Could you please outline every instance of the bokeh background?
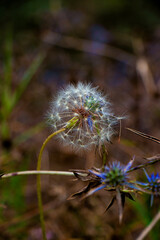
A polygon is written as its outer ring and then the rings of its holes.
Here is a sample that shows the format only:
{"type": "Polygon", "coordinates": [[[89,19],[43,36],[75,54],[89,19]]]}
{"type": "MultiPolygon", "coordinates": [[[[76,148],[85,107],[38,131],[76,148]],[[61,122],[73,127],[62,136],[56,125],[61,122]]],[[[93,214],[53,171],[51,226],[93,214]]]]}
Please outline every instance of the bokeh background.
{"type": "MultiPolygon", "coordinates": [[[[45,124],[50,102],[60,89],[70,83],[75,84],[79,81],[91,83],[109,97],[112,104],[112,108],[116,115],[127,116],[122,125],[122,134],[120,143],[115,137],[112,145],[108,146],[108,161],[118,160],[125,164],[135,155],[135,164],[145,163],[144,157],[150,157],[159,153],[158,144],[154,143],[130,133],[124,127],[130,127],[160,138],[160,4],[158,0],[137,0],[133,1],[123,0],[91,0],[86,1],[60,0],[30,0],[26,1],[14,0],[0,0],[0,128],[0,169],[2,173],[24,170],[36,169],[37,158],[42,142],[53,131],[45,124]]],[[[146,195],[134,196],[137,201],[133,203],[128,200],[124,210],[123,224],[119,225],[118,220],[118,212],[116,203],[106,214],[104,212],[112,196],[103,190],[82,201],[75,200],[66,201],[70,195],[84,186],[82,183],[73,181],[71,177],[53,176],[42,176],[42,192],[47,233],[48,240],[67,239],[77,239],[133,240],[137,237],[158,211],[160,200],[155,198],[154,205],[150,209],[150,196],[146,195]]],[[[35,176],[25,176],[0,180],[0,240],[37,240],[42,239],[38,213],[35,176]]],[[[95,166],[101,167],[101,160],[94,150],[83,153],[74,152],[72,149],[64,147],[52,138],[45,151],[43,157],[42,169],[56,170],[85,169],[95,166]]],[[[148,240],[156,240],[160,238],[159,226],[158,223],[152,232],[147,236],[148,240]]],[[[139,170],[132,177],[141,180],[145,179],[143,172],[139,170]]],[[[148,168],[148,173],[159,171],[159,164],[148,168]]]]}

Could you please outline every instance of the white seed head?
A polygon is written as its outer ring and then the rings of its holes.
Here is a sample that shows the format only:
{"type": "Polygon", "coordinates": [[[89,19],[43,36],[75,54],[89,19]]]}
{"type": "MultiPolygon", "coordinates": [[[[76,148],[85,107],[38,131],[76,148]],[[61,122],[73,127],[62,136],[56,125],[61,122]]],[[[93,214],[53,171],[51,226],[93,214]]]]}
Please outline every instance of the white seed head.
{"type": "Polygon", "coordinates": [[[62,128],[66,128],[66,130],[57,136],[60,138],[65,145],[70,145],[75,148],[78,149],[84,148],[87,149],[92,145],[101,145],[106,143],[104,142],[110,142],[112,136],[114,132],[113,127],[119,120],[120,118],[113,115],[110,109],[110,104],[105,96],[104,96],[95,88],[94,88],[89,84],[78,83],[76,87],[72,85],[67,86],[67,87],[59,92],[59,94],[51,104],[51,109],[49,115],[49,121],[51,125],[54,129],[56,131],[62,128]]]}

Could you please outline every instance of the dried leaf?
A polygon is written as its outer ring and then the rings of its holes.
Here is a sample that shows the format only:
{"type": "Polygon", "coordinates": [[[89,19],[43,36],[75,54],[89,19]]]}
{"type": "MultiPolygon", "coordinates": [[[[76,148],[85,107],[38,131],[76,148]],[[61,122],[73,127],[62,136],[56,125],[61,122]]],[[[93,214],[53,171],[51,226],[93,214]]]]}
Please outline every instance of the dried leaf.
{"type": "Polygon", "coordinates": [[[107,207],[105,211],[106,212],[110,209],[114,202],[116,198],[115,196],[114,196],[107,207]]]}
{"type": "Polygon", "coordinates": [[[131,194],[129,193],[125,193],[125,196],[130,199],[130,200],[135,201],[131,194]]]}
{"type": "Polygon", "coordinates": [[[75,199],[73,198],[80,197],[82,199],[83,199],[89,196],[90,194],[91,196],[91,192],[94,191],[95,191],[96,188],[100,185],[102,184],[99,182],[89,182],[89,184],[85,187],[76,193],[75,193],[68,198],[68,200],[75,199]]]}

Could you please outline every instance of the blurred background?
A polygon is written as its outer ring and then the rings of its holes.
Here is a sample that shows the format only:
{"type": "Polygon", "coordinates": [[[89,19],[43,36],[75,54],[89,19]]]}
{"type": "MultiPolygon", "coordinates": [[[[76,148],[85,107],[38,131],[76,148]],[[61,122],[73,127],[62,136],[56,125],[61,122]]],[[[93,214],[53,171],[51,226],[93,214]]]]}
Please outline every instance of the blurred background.
{"type": "MultiPolygon", "coordinates": [[[[156,0],[137,0],[133,1],[123,0],[91,0],[86,1],[60,0],[30,0],[26,1],[14,0],[0,0],[0,7],[0,144],[0,171],[4,173],[23,170],[36,169],[38,154],[43,141],[53,131],[45,124],[50,102],[60,89],[70,83],[76,84],[78,81],[89,82],[96,86],[109,97],[115,114],[128,117],[122,122],[122,134],[120,143],[115,139],[112,145],[108,146],[108,161],[118,160],[125,164],[135,155],[135,164],[144,163],[144,157],[150,157],[159,153],[158,145],[127,131],[124,127],[130,127],[160,138],[160,2],[156,0]]],[[[119,225],[118,220],[118,212],[116,203],[106,214],[105,210],[112,196],[103,190],[81,202],[77,200],[66,201],[70,195],[84,186],[81,182],[72,181],[71,177],[53,176],[42,176],[42,192],[47,233],[48,240],[67,239],[80,239],[131,240],[135,239],[153,218],[159,207],[159,199],[155,198],[153,207],[150,209],[150,195],[134,196],[137,201],[133,203],[128,200],[124,210],[123,224],[119,225]]],[[[36,182],[36,176],[18,177],[0,180],[0,239],[23,240],[37,240],[42,239],[37,205],[36,182]]],[[[62,146],[56,141],[52,139],[45,150],[43,156],[42,169],[50,170],[88,169],[94,165],[97,167],[101,167],[101,159],[93,150],[86,153],[78,153],[68,148],[62,146]]],[[[156,240],[160,238],[158,223],[146,239],[156,240]]],[[[144,173],[140,170],[133,174],[133,179],[145,180],[144,173]]],[[[148,173],[156,172],[159,168],[159,164],[148,168],[148,173]]]]}

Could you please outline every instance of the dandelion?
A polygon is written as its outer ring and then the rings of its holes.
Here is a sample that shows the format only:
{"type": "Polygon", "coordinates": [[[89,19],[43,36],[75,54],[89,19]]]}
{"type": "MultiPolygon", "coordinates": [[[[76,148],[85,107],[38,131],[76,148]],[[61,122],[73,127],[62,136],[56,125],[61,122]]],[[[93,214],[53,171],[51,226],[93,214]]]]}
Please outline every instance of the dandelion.
{"type": "MultiPolygon", "coordinates": [[[[48,116],[49,121],[51,125],[55,131],[47,137],[43,143],[38,157],[37,166],[37,171],[41,171],[41,163],[43,151],[46,145],[52,137],[57,136],[67,145],[70,145],[78,149],[86,148],[87,149],[92,145],[102,146],[103,150],[105,141],[110,142],[111,137],[113,134],[113,125],[117,123],[120,118],[114,116],[111,112],[109,107],[110,103],[106,99],[96,88],[91,87],[91,85],[87,84],[78,83],[77,87],[70,85],[65,89],[60,92],[56,99],[52,102],[51,106],[51,110],[48,116]]],[[[40,176],[37,176],[37,192],[41,223],[43,231],[43,235],[45,236],[45,232],[43,211],[42,204],[41,189],[40,176]]]]}
{"type": "Polygon", "coordinates": [[[51,110],[48,116],[50,124],[54,129],[56,131],[61,128],[65,128],[67,130],[62,132],[58,135],[65,145],[70,145],[77,149],[82,148],[88,148],[92,145],[100,146],[106,142],[110,142],[112,136],[114,132],[113,127],[121,118],[114,116],[111,112],[110,108],[110,104],[106,98],[96,88],[92,88],[90,84],[86,84],[78,83],[77,87],[70,85],[60,92],[56,99],[51,103],[51,110]]]}
{"type": "Polygon", "coordinates": [[[131,167],[134,160],[133,158],[126,166],[121,165],[121,163],[117,161],[115,161],[107,166],[101,169],[93,168],[87,171],[75,170],[74,173],[77,178],[83,181],[89,181],[89,183],[85,188],[78,192],[72,195],[69,199],[74,199],[72,198],[78,197],[85,198],[98,191],[102,189],[104,189],[108,191],[114,191],[117,193],[116,194],[112,199],[107,208],[107,210],[112,206],[115,200],[117,200],[118,204],[119,212],[119,220],[121,223],[123,212],[123,208],[125,203],[125,199],[126,197],[132,200],[134,200],[129,192],[129,189],[138,190],[138,189],[133,183],[129,182],[128,172],[131,167]]]}

